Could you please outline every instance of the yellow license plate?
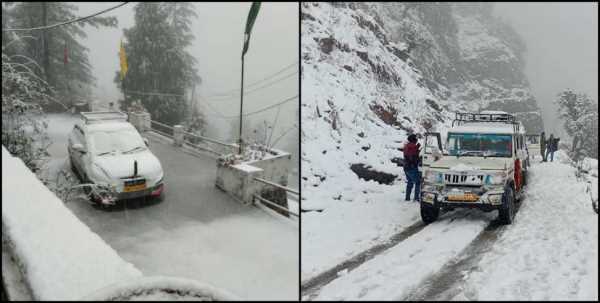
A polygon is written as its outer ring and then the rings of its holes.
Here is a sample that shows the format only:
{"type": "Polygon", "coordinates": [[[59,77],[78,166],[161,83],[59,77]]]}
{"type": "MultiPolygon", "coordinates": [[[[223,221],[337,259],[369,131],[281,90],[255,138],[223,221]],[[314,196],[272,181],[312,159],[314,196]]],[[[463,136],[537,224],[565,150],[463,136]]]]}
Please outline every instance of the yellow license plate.
{"type": "Polygon", "coordinates": [[[140,191],[146,189],[146,185],[144,182],[143,184],[133,185],[125,186],[124,188],[124,192],[129,192],[140,191]]]}
{"type": "Polygon", "coordinates": [[[465,194],[457,194],[449,195],[447,196],[447,200],[452,201],[459,201],[474,202],[479,200],[479,196],[474,194],[467,193],[465,194]]]}

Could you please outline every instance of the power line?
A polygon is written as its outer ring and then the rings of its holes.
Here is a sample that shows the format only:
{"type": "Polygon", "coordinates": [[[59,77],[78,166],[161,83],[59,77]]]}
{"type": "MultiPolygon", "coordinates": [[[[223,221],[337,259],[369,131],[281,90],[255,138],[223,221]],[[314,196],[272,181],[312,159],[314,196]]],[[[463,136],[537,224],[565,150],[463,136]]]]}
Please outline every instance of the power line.
{"type": "MultiPolygon", "coordinates": [[[[298,95],[291,97],[277,103],[268,106],[258,110],[248,113],[243,114],[244,117],[247,116],[253,115],[273,108],[279,106],[283,104],[291,101],[299,97],[299,95],[298,95]]],[[[210,110],[214,111],[216,113],[221,117],[219,118],[228,119],[239,118],[240,116],[239,115],[231,116],[226,116],[211,106],[209,102],[205,102],[204,104],[206,104],[210,110]]]]}
{"type": "MultiPolygon", "coordinates": [[[[293,100],[299,97],[299,95],[298,95],[291,97],[275,104],[271,105],[261,109],[257,110],[253,112],[243,114],[243,116],[248,116],[256,114],[265,111],[283,104],[293,100]]],[[[237,118],[240,116],[238,115],[234,116],[225,116],[225,118],[237,118]]]]}
{"type": "Polygon", "coordinates": [[[82,17],[68,21],[52,25],[38,27],[32,28],[22,28],[2,29],[2,31],[29,31],[46,29],[50,29],[56,27],[73,23],[85,20],[99,15],[123,6],[130,2],[122,2],[124,3],[118,5],[99,12],[88,16],[82,17]]]}
{"type": "Polygon", "coordinates": [[[184,95],[179,94],[161,93],[156,93],[158,92],[152,93],[154,92],[147,93],[136,91],[125,90],[126,93],[141,95],[146,95],[165,96],[171,96],[184,97],[184,95]]]}
{"type": "MultiPolygon", "coordinates": [[[[277,75],[282,73],[284,71],[298,64],[298,62],[291,63],[293,64],[288,65],[274,73],[260,80],[254,82],[246,86],[250,87],[260,83],[267,80],[271,79],[277,75]]],[[[230,90],[224,91],[220,93],[212,94],[214,95],[207,96],[207,98],[217,97],[224,96],[231,96],[230,92],[234,92],[234,93],[238,91],[238,89],[232,89],[230,90]]]]}
{"type": "MultiPolygon", "coordinates": [[[[273,85],[286,79],[294,76],[298,76],[298,72],[295,72],[274,81],[266,84],[262,86],[258,87],[246,92],[244,92],[244,96],[251,94],[259,90],[273,85]]],[[[222,101],[235,99],[239,97],[239,95],[235,95],[237,96],[226,97],[228,98],[223,98],[211,99],[214,101],[222,101]]]]}

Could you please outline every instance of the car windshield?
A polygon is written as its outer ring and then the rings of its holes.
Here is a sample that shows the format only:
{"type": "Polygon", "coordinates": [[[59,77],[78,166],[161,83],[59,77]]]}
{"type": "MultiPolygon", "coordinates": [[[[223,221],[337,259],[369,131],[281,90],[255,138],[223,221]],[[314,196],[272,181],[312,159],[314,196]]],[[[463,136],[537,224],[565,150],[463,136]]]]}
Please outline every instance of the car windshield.
{"type": "Polygon", "coordinates": [[[512,136],[504,134],[488,134],[466,133],[448,133],[448,153],[453,156],[504,157],[512,157],[512,136]]]}
{"type": "Polygon", "coordinates": [[[100,155],[112,152],[114,151],[123,153],[124,152],[130,153],[132,152],[145,150],[145,144],[142,138],[136,130],[115,130],[113,131],[97,131],[90,134],[90,144],[91,148],[96,155],[100,155]]]}

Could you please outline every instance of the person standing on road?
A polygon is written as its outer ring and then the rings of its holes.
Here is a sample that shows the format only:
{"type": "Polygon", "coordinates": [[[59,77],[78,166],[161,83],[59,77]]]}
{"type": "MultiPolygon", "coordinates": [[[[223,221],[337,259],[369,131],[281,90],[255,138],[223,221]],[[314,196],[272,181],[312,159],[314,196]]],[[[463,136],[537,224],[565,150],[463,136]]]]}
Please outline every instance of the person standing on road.
{"type": "Polygon", "coordinates": [[[545,136],[545,132],[542,132],[540,138],[540,150],[542,158],[542,162],[546,162],[546,144],[547,144],[545,136]]]}
{"type": "Polygon", "coordinates": [[[552,163],[553,161],[553,155],[556,150],[557,144],[557,142],[554,137],[552,133],[548,140],[548,144],[545,159],[547,162],[548,156],[549,155],[550,155],[550,159],[552,163]]]}
{"type": "Polygon", "coordinates": [[[404,144],[403,152],[404,160],[403,167],[407,180],[407,184],[405,197],[405,201],[410,201],[410,196],[413,186],[415,187],[414,196],[414,201],[419,201],[420,197],[420,173],[418,169],[419,160],[420,144],[417,143],[417,137],[414,133],[408,136],[408,143],[404,144]]]}

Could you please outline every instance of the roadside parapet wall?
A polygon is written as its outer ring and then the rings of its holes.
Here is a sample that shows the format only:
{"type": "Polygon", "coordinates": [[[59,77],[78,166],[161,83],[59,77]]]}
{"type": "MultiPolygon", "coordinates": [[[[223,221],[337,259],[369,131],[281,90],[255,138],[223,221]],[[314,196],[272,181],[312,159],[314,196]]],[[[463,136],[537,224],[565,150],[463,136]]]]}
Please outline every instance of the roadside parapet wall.
{"type": "Polygon", "coordinates": [[[287,196],[283,190],[283,194],[279,194],[281,190],[269,185],[255,180],[254,178],[261,178],[286,187],[288,183],[288,176],[291,168],[291,154],[280,150],[273,150],[271,154],[259,160],[248,161],[243,163],[230,165],[218,163],[217,171],[216,186],[234,197],[243,204],[252,204],[254,195],[262,196],[266,194],[270,197],[277,196],[279,201],[274,201],[282,206],[287,207],[287,196]]]}
{"type": "MultiPolygon", "coordinates": [[[[110,285],[142,276],[141,272],[130,263],[124,260],[105,242],[76,217],[25,165],[21,160],[10,155],[6,149],[2,146],[2,224],[3,244],[8,245],[23,277],[24,282],[31,291],[34,300],[76,300],[96,290],[110,285]]],[[[3,278],[6,272],[3,266],[3,278]]]]}

